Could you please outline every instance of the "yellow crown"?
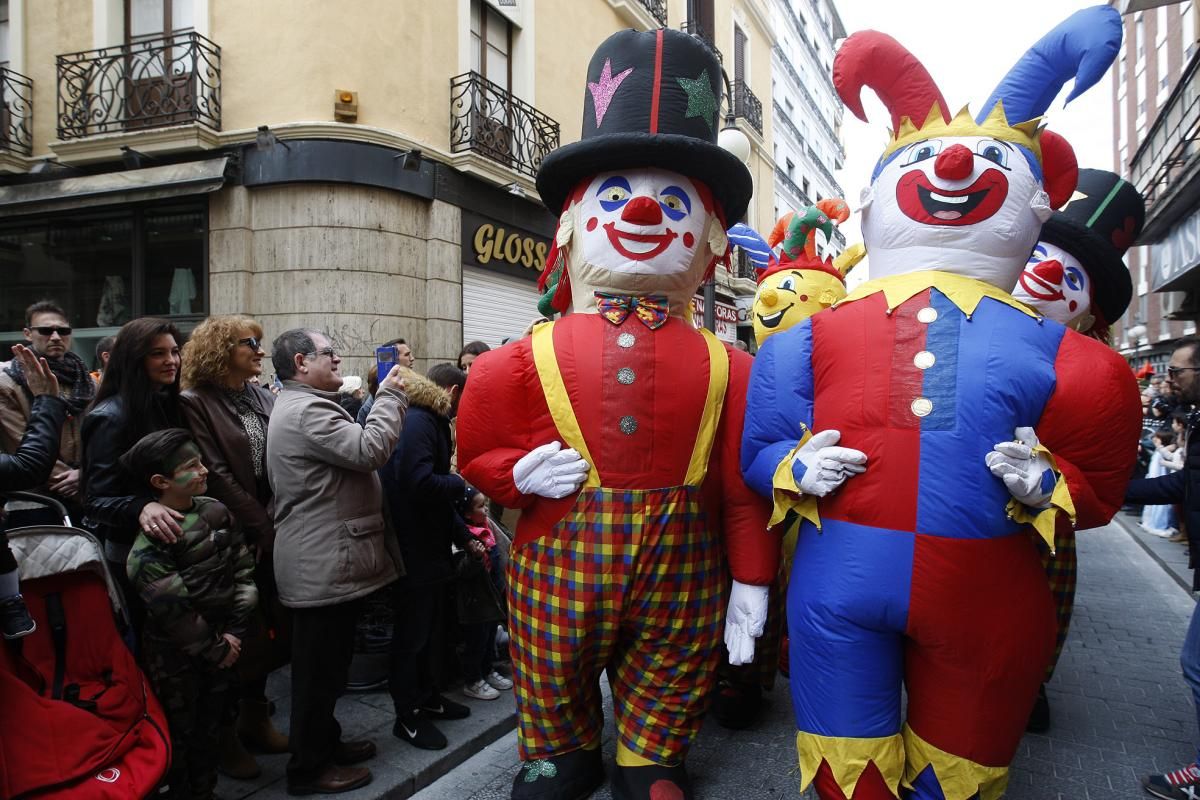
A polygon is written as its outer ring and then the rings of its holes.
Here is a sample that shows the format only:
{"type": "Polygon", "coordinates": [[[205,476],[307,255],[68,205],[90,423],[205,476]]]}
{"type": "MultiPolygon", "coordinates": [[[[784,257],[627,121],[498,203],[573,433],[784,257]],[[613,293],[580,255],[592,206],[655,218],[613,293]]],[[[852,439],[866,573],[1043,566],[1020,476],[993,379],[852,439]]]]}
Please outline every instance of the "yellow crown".
{"type": "Polygon", "coordinates": [[[1039,117],[1016,125],[1010,125],[1003,110],[1002,101],[998,101],[982,124],[976,123],[965,105],[949,123],[943,120],[940,105],[935,101],[923,124],[917,127],[907,115],[901,118],[899,129],[892,132],[892,140],[881,158],[886,158],[894,152],[915,142],[942,137],[982,136],[1008,141],[1028,147],[1041,162],[1039,117]]]}

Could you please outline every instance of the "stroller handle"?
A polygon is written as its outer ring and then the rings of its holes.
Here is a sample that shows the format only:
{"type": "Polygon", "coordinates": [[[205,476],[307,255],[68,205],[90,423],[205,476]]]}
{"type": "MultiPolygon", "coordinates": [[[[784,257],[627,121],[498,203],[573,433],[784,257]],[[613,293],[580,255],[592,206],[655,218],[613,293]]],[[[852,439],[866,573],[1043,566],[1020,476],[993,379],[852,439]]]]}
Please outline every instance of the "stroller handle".
{"type": "Polygon", "coordinates": [[[66,526],[70,528],[72,524],[66,507],[56,498],[34,492],[24,491],[0,492],[0,501],[15,501],[30,502],[45,506],[55,510],[66,526]]]}

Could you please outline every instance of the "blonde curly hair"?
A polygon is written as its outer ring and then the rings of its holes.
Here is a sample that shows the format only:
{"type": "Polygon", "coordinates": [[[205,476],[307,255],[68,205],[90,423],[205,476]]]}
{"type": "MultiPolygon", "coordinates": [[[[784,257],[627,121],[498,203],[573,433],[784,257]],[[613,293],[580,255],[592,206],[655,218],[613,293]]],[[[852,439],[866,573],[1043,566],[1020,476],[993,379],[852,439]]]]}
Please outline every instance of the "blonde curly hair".
{"type": "Polygon", "coordinates": [[[263,339],[263,330],[259,323],[249,317],[238,315],[211,316],[199,324],[191,333],[181,352],[182,365],[181,386],[185,389],[206,385],[222,385],[228,373],[231,356],[244,330],[250,330],[256,338],[263,339]]]}

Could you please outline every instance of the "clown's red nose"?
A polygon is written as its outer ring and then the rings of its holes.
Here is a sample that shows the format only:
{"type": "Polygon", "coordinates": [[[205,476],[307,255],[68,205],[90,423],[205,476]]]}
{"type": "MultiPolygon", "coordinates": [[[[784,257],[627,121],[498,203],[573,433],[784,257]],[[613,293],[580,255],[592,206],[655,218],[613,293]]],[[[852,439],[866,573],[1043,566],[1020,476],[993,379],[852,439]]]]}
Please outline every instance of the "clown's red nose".
{"type": "Polygon", "coordinates": [[[970,150],[960,144],[954,144],[940,153],[936,158],[934,167],[935,173],[938,177],[947,180],[963,180],[971,174],[973,167],[973,155],[970,150]]]}
{"type": "Polygon", "coordinates": [[[1040,262],[1034,266],[1033,271],[1034,275],[1048,283],[1056,285],[1062,282],[1063,276],[1063,265],[1057,260],[1050,259],[1040,262]]]}
{"type": "Polygon", "coordinates": [[[622,220],[633,224],[649,226],[662,224],[662,211],[658,202],[653,198],[646,196],[638,196],[629,201],[625,206],[621,216],[622,220]]]}

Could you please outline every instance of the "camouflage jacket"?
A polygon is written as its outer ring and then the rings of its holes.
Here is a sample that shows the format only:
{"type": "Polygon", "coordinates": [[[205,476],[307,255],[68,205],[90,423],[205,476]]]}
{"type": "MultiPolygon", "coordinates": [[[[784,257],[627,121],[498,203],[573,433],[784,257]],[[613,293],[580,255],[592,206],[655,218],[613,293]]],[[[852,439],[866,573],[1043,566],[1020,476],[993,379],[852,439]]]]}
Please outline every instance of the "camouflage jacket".
{"type": "Polygon", "coordinates": [[[209,497],[196,497],[192,508],[181,522],[182,536],[175,544],[165,544],[139,533],[128,558],[127,571],[132,585],[147,607],[146,636],[170,643],[186,654],[216,666],[228,653],[228,644],[220,637],[226,632],[242,638],[259,599],[254,579],[254,559],[240,532],[233,528],[228,510],[219,502],[209,497]]]}

